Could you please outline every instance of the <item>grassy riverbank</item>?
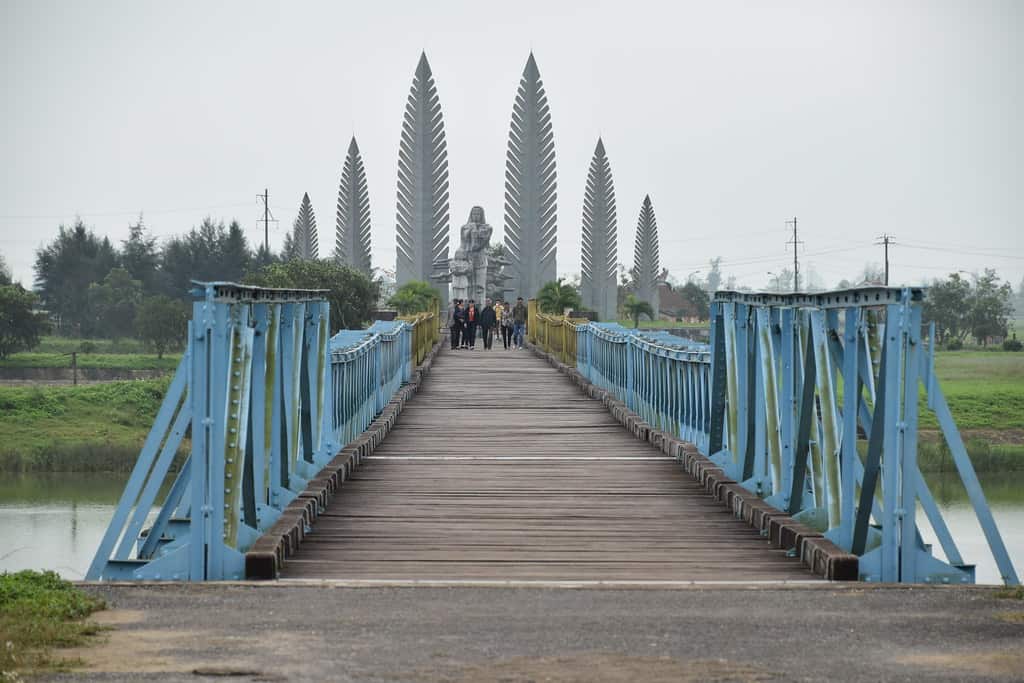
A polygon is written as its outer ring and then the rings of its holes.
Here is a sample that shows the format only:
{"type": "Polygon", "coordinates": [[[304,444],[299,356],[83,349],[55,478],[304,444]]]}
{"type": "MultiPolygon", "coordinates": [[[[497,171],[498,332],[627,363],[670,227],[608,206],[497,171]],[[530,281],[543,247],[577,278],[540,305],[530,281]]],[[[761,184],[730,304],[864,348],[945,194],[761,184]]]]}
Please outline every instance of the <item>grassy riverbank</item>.
{"type": "MultiPolygon", "coordinates": [[[[960,430],[1024,430],[1024,354],[999,351],[943,351],[936,355],[936,374],[960,430]]],[[[930,411],[926,411],[922,400],[921,427],[925,429],[937,429],[938,425],[930,411]]]]}
{"type": "Polygon", "coordinates": [[[120,382],[82,386],[0,387],[0,432],[4,437],[0,442],[0,471],[122,471],[132,467],[170,382],[169,378],[162,379],[120,382]]]}
{"type": "Polygon", "coordinates": [[[0,574],[0,681],[19,681],[18,673],[30,673],[42,668],[59,668],[69,663],[53,657],[51,648],[81,645],[88,636],[99,632],[99,627],[83,620],[90,614],[105,607],[104,602],[77,589],[51,572],[23,571],[11,574],[0,574]]]}
{"type": "Polygon", "coordinates": [[[133,339],[115,340],[86,340],[57,337],[44,337],[38,347],[29,352],[18,353],[0,361],[0,368],[71,368],[71,352],[77,352],[77,364],[80,369],[174,370],[180,361],[181,353],[167,353],[161,358],[147,350],[142,342],[133,339]]]}
{"type": "MultiPolygon", "coordinates": [[[[173,371],[179,364],[181,356],[168,354],[159,359],[156,354],[93,354],[79,353],[77,357],[77,365],[79,369],[158,370],[173,371]]],[[[63,354],[32,352],[16,354],[0,362],[0,369],[7,368],[71,368],[71,357],[63,354]]]]}
{"type": "MultiPolygon", "coordinates": [[[[999,351],[944,351],[936,355],[936,373],[975,468],[980,471],[1024,470],[1024,354],[999,351]]],[[[922,470],[952,470],[954,466],[934,415],[927,408],[923,396],[920,405],[920,424],[922,431],[919,449],[919,459],[922,470]]]]}

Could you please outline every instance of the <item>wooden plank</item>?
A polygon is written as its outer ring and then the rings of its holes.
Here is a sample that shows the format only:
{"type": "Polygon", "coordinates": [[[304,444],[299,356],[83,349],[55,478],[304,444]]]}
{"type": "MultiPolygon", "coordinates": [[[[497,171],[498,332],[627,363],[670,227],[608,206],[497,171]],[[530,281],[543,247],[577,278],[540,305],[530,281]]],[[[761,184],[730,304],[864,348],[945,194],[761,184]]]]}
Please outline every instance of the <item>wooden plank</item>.
{"type": "Polygon", "coordinates": [[[387,438],[351,477],[281,573],[283,577],[358,579],[513,579],[655,581],[666,580],[808,580],[814,576],[715,501],[671,459],[626,432],[601,404],[582,395],[565,377],[528,352],[444,351],[387,438]]]}

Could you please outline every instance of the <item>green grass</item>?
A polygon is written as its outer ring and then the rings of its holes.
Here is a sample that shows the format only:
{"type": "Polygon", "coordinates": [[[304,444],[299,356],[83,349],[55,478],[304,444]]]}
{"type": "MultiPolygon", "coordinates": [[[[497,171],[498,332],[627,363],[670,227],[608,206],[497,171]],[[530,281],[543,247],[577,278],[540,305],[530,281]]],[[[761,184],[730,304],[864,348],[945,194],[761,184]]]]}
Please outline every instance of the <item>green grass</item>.
{"type": "Polygon", "coordinates": [[[105,607],[103,601],[86,594],[52,572],[23,571],[16,573],[0,573],[0,675],[5,680],[18,680],[17,672],[30,672],[42,668],[60,667],[69,663],[51,658],[51,648],[81,645],[87,636],[96,634],[101,627],[84,621],[85,617],[105,607]]]}
{"type": "Polygon", "coordinates": [[[0,471],[120,471],[131,467],[151,426],[170,382],[169,378],[76,386],[20,387],[0,387],[0,432],[4,437],[0,442],[0,471]]]}
{"type": "Polygon", "coordinates": [[[39,345],[33,351],[41,353],[49,353],[62,354],[74,351],[81,351],[84,345],[94,347],[93,352],[100,354],[142,354],[149,353],[142,341],[135,339],[110,340],[106,339],[84,339],[55,336],[44,336],[39,345]]]}
{"type": "MultiPolygon", "coordinates": [[[[156,354],[78,354],[77,364],[80,369],[166,370],[174,370],[180,362],[181,354],[165,354],[163,358],[158,358],[156,354]]],[[[25,352],[16,354],[0,362],[0,368],[71,368],[71,357],[57,353],[25,352]]]]}
{"type": "MultiPolygon", "coordinates": [[[[964,444],[974,469],[978,472],[1003,472],[1024,470],[1024,444],[998,444],[982,438],[968,438],[964,444]]],[[[933,441],[923,440],[918,443],[918,463],[921,471],[938,472],[955,472],[955,465],[944,440],[933,441]]]]}
{"type": "Polygon", "coordinates": [[[1024,586],[1017,585],[1019,586],[1006,587],[999,590],[994,593],[995,597],[1000,599],[1019,600],[1024,600],[1024,586]]]}
{"type": "Polygon", "coordinates": [[[49,336],[43,338],[40,344],[32,351],[15,354],[0,362],[0,368],[69,368],[71,364],[70,352],[79,351],[77,359],[78,367],[84,369],[170,370],[176,369],[182,353],[165,353],[163,358],[158,358],[156,354],[147,349],[141,341],[133,339],[112,340],[92,339],[88,340],[49,336]]]}
{"type": "MultiPolygon", "coordinates": [[[[1024,429],[1024,353],[969,351],[946,351],[936,353],[936,371],[941,387],[957,425],[961,430],[982,429],[1001,430],[1024,429]]],[[[926,409],[922,398],[920,426],[926,429],[937,429],[938,425],[932,413],[926,409]]]]}

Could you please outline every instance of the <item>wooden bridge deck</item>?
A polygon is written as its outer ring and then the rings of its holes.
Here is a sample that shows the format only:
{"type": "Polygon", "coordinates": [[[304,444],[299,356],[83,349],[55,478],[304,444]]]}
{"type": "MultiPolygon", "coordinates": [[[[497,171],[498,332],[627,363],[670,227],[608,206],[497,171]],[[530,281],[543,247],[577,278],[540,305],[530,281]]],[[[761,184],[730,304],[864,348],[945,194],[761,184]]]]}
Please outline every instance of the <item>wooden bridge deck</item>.
{"type": "Polygon", "coordinates": [[[352,477],[282,572],[282,578],[674,581],[703,580],[812,580],[814,576],[713,500],[673,460],[629,434],[600,403],[583,396],[566,378],[527,351],[481,350],[441,352],[415,398],[407,404],[395,428],[352,477]]]}

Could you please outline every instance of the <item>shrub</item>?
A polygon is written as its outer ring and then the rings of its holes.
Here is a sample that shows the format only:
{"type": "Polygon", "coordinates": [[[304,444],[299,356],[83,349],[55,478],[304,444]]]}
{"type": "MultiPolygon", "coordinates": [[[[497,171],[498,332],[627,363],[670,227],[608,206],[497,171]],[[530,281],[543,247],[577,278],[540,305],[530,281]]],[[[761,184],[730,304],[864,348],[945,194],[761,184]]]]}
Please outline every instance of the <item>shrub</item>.
{"type": "Polygon", "coordinates": [[[955,338],[950,340],[946,344],[946,350],[955,351],[962,350],[964,346],[962,341],[955,338]]]}
{"type": "MultiPolygon", "coordinates": [[[[53,572],[22,571],[0,574],[0,631],[3,635],[0,651],[0,671],[5,672],[61,664],[49,659],[48,648],[55,646],[70,646],[82,643],[85,636],[95,634],[99,628],[82,620],[94,611],[105,608],[103,601],[80,591],[53,572]]],[[[19,680],[6,675],[3,680],[19,680]]]]}
{"type": "Polygon", "coordinates": [[[1016,335],[1015,333],[1011,339],[1004,340],[1002,346],[1004,351],[1017,352],[1024,350],[1024,343],[1017,339],[1016,335]]]}

